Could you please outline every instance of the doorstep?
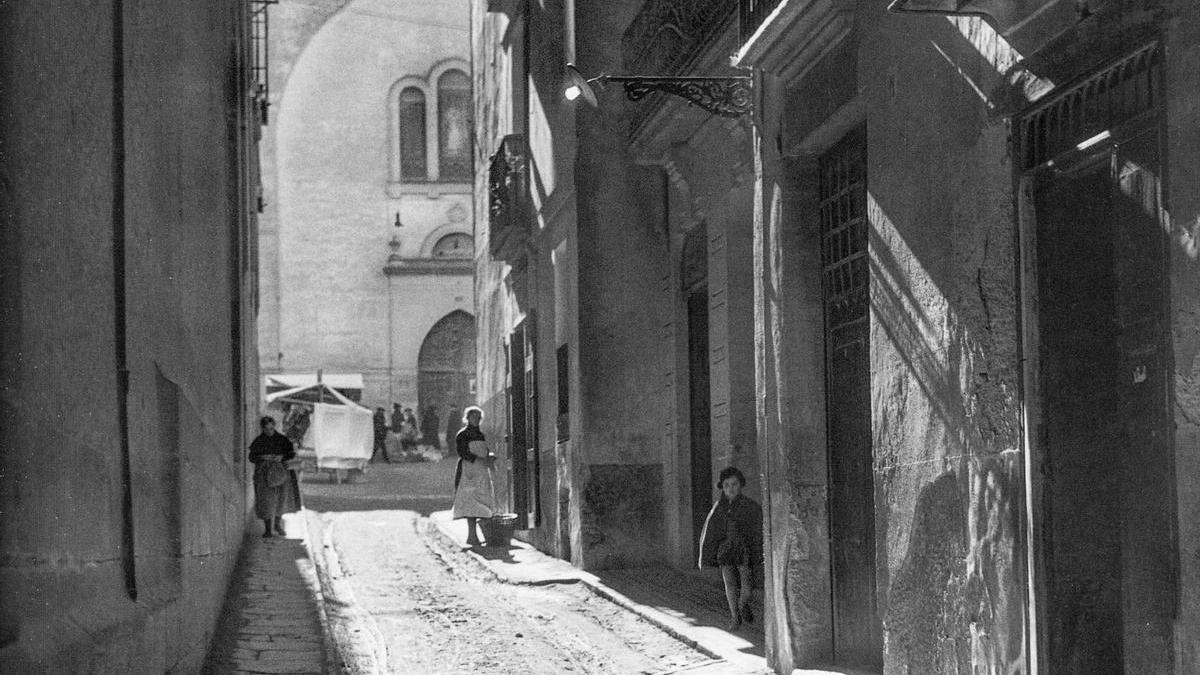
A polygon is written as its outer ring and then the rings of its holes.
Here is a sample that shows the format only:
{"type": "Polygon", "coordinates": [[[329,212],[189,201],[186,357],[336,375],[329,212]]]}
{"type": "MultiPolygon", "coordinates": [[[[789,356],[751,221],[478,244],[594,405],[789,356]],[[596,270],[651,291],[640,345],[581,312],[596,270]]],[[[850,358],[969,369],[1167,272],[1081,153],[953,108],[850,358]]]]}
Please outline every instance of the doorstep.
{"type": "MultiPolygon", "coordinates": [[[[626,570],[613,574],[611,583],[604,573],[599,575],[581,570],[565,561],[545,554],[526,543],[514,539],[508,548],[470,547],[466,545],[466,526],[464,520],[452,520],[450,511],[440,511],[429,515],[426,532],[435,543],[468,553],[479,569],[502,582],[520,585],[536,585],[580,583],[599,595],[633,612],[693,648],[719,661],[706,667],[689,670],[689,673],[770,673],[762,654],[761,628],[754,628],[753,642],[747,638],[712,625],[711,616],[692,616],[694,604],[684,597],[672,597],[663,584],[658,585],[658,593],[651,604],[637,601],[622,591],[637,590],[637,585],[630,581],[637,576],[637,570],[626,570]]],[[[654,570],[646,570],[647,574],[653,575],[654,570]]]]}

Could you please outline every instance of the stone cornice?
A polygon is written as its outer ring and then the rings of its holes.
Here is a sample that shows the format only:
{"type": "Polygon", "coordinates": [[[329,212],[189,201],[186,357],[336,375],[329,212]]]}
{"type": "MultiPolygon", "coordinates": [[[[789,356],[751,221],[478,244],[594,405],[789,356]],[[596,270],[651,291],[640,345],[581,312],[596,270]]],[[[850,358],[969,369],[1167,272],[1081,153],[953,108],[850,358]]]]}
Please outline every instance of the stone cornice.
{"type": "Polygon", "coordinates": [[[783,0],[775,9],[736,54],[733,60],[738,67],[759,67],[780,77],[787,82],[793,82],[801,77],[830,49],[851,32],[853,25],[853,9],[839,8],[835,0],[783,0]]]}
{"type": "Polygon", "coordinates": [[[394,258],[389,260],[383,271],[386,276],[429,275],[469,275],[473,273],[474,267],[474,261],[469,258],[448,259],[444,258],[394,258]]]}
{"type": "Polygon", "coordinates": [[[423,182],[403,182],[389,181],[386,185],[386,191],[389,197],[398,198],[404,195],[423,195],[431,199],[436,199],[444,195],[453,194],[471,194],[473,190],[473,184],[468,182],[439,182],[435,181],[423,182]]]}

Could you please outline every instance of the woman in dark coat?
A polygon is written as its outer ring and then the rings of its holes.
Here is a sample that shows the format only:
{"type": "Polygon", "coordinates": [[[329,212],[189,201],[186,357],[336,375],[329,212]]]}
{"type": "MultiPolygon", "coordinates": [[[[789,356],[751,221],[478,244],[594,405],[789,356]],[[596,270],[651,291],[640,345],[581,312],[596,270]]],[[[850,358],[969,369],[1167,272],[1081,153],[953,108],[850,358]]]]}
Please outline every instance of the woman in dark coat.
{"type": "Polygon", "coordinates": [[[720,567],[724,583],[726,597],[731,615],[729,630],[737,630],[743,621],[751,623],[754,617],[751,607],[752,594],[757,579],[761,579],[763,554],[761,506],[741,493],[745,485],[745,477],[739,469],[729,466],[720,473],[717,485],[722,494],[708,514],[701,536],[699,567],[720,567]]]}
{"type": "Polygon", "coordinates": [[[259,421],[263,432],[250,444],[249,459],[255,466],[253,477],[256,516],[264,522],[264,538],[272,537],[272,530],[284,535],[282,514],[299,511],[299,495],[298,482],[294,472],[287,469],[284,463],[294,458],[296,454],[292,442],[282,434],[276,432],[274,417],[266,416],[259,421]]]}

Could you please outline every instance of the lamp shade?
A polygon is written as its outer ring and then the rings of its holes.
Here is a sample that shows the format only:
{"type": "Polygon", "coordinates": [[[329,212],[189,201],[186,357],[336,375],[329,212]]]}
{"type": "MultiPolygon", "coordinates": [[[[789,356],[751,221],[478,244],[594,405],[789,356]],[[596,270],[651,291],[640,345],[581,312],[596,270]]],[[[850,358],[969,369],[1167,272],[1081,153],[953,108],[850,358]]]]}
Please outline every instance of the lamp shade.
{"type": "Polygon", "coordinates": [[[566,64],[566,85],[564,89],[564,96],[569,100],[574,100],[578,98],[582,98],[589,104],[594,107],[598,107],[598,101],[591,83],[584,77],[573,64],[566,64]]]}

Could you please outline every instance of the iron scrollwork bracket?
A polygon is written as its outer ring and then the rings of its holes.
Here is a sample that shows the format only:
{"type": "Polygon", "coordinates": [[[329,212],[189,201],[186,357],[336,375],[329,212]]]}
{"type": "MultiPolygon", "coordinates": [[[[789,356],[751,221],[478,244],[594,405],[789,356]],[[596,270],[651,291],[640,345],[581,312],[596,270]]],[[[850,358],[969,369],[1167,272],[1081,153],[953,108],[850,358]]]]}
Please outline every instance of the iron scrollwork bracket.
{"type": "Polygon", "coordinates": [[[736,118],[751,112],[753,108],[752,78],[747,76],[706,77],[696,76],[661,77],[656,76],[604,76],[606,80],[622,83],[628,100],[639,101],[651,92],[659,91],[682,97],[690,103],[718,116],[736,118]]]}

